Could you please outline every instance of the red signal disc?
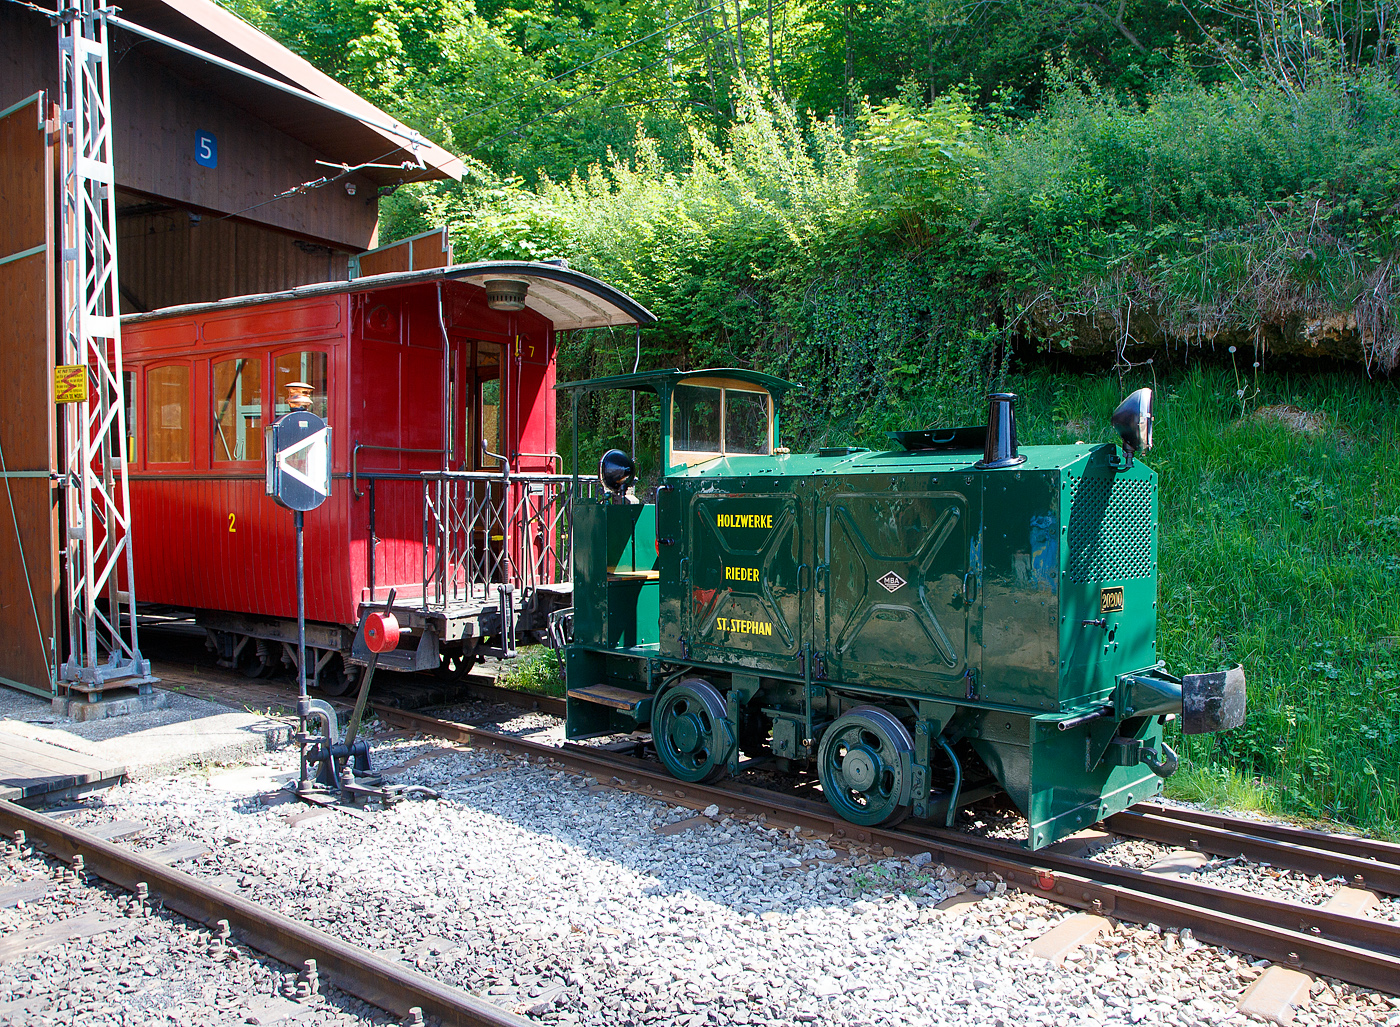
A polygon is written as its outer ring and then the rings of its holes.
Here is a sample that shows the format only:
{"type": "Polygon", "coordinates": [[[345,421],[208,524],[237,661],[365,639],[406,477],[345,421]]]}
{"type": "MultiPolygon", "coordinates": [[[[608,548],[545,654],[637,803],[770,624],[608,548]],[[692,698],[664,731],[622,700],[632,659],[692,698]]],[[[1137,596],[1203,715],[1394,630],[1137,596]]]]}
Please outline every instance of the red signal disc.
{"type": "Polygon", "coordinates": [[[364,634],[366,646],[374,653],[382,653],[393,649],[397,646],[400,635],[400,628],[396,619],[391,613],[372,612],[366,617],[364,634]]]}

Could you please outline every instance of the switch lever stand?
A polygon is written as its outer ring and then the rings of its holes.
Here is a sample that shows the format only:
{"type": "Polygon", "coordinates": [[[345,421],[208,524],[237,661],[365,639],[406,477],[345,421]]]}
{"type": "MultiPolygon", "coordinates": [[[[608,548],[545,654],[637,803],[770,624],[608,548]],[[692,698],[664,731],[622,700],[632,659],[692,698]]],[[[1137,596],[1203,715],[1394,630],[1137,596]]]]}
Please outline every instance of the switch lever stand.
{"type": "Polygon", "coordinates": [[[306,698],[304,686],[298,709],[303,717],[318,720],[321,730],[314,734],[304,731],[297,736],[302,749],[302,778],[298,785],[298,797],[307,802],[326,806],[337,800],[355,805],[375,798],[387,806],[409,795],[436,796],[431,790],[415,786],[386,786],[372,770],[368,740],[358,736],[380,653],[391,650],[397,645],[400,633],[392,611],[397,591],[391,590],[384,611],[366,613],[363,633],[370,655],[360,686],[355,707],[344,733],[340,732],[335,709],[323,700],[306,698]],[[314,776],[306,771],[315,767],[314,776]]]}

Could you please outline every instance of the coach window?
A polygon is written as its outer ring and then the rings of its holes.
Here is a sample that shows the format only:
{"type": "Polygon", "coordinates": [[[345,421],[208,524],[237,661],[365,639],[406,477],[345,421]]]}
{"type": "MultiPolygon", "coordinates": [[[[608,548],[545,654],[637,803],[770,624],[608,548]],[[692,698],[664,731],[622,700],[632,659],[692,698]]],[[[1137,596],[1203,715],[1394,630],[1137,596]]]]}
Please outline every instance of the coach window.
{"type": "Polygon", "coordinates": [[[325,353],[310,351],[281,353],[273,357],[274,376],[273,381],[274,414],[277,418],[290,411],[287,401],[286,384],[299,381],[311,384],[313,401],[311,411],[323,419],[327,418],[328,393],[327,358],[325,353]]]}
{"type": "Polygon", "coordinates": [[[212,364],[214,462],[262,460],[262,428],[261,361],[253,358],[240,357],[212,364]]]}
{"type": "Polygon", "coordinates": [[[148,369],[146,380],[147,444],[146,458],[148,463],[187,463],[191,460],[190,367],[184,364],[175,364],[148,369]]]}

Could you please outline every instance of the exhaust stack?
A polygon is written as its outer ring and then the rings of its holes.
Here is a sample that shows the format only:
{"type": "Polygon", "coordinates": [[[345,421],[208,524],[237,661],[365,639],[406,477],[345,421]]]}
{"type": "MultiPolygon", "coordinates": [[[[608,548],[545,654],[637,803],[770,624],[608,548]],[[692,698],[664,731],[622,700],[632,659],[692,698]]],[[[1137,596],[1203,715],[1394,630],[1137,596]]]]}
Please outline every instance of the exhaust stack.
{"type": "Polygon", "coordinates": [[[1024,462],[1027,457],[1019,455],[1015,421],[1014,406],[1017,396],[1010,393],[989,394],[989,407],[984,456],[975,466],[981,469],[994,469],[1015,466],[1024,462]]]}

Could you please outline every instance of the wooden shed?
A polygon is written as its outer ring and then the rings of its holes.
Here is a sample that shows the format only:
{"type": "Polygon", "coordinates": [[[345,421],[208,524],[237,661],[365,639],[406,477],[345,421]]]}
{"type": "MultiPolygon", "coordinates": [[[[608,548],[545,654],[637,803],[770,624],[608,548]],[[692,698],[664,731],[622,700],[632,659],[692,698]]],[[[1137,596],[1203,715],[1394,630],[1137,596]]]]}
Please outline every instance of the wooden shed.
{"type": "MultiPolygon", "coordinates": [[[[400,127],[388,116],[211,0],[124,0],[107,35],[121,314],[352,279],[363,255],[377,271],[444,266],[452,261],[444,232],[389,250],[380,249],[378,206],[381,192],[405,182],[462,176],[461,160],[400,127]]],[[[63,325],[59,239],[59,32],[37,5],[0,4],[0,278],[0,307],[7,327],[0,340],[7,373],[0,381],[6,416],[0,423],[0,606],[0,680],[49,694],[62,656],[60,453],[52,368],[63,325]]]]}

